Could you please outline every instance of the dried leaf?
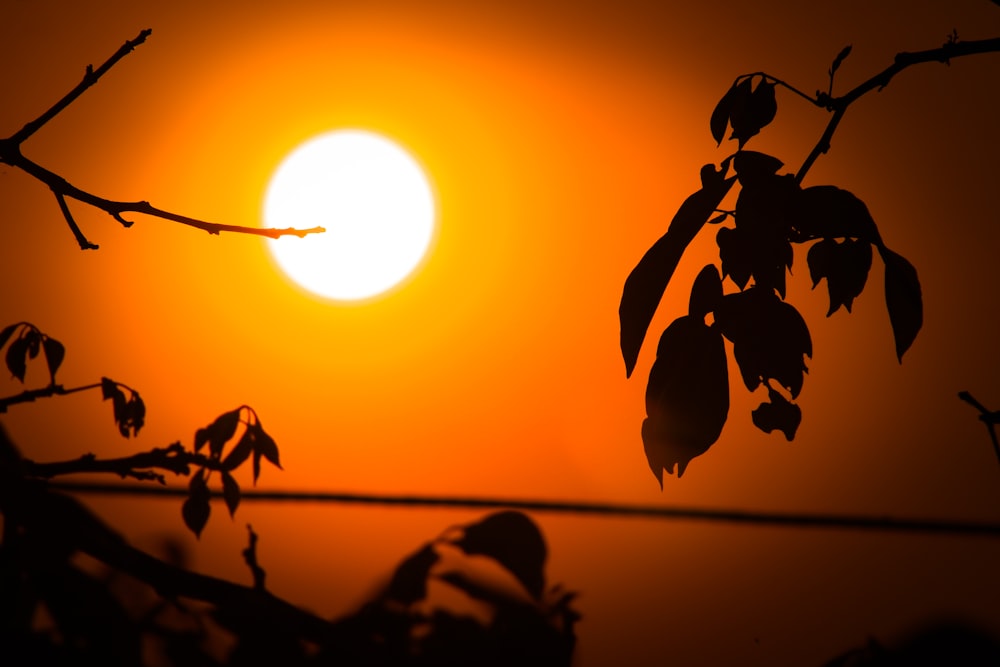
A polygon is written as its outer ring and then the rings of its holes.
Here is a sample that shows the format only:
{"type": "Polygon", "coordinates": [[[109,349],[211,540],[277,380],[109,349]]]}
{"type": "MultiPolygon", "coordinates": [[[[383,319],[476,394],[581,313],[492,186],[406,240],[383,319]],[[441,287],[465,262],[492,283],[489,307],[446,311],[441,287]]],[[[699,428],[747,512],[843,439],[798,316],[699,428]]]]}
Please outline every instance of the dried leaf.
{"type": "Polygon", "coordinates": [[[547,549],[543,535],[535,523],[525,514],[515,511],[504,511],[490,515],[478,522],[464,527],[462,537],[454,542],[469,555],[484,555],[494,559],[518,579],[535,599],[540,599],[545,587],[544,566],[547,555],[547,549]]]}
{"type": "Polygon", "coordinates": [[[225,470],[221,472],[223,492],[224,499],[230,514],[232,518],[240,503],[241,497],[241,493],[240,488],[237,482],[229,472],[225,470]]]}
{"type": "Polygon", "coordinates": [[[188,498],[184,502],[182,506],[182,516],[186,526],[198,537],[206,524],[210,514],[210,495],[207,485],[204,468],[192,476],[189,486],[188,498]]]}
{"type": "Polygon", "coordinates": [[[735,177],[725,178],[726,169],[715,171],[711,164],[702,169],[703,187],[685,200],[672,220],[667,231],[645,254],[626,279],[619,308],[620,328],[620,345],[628,378],[634,370],[642,343],[657,307],[679,261],[688,245],[716,209],[735,181],[735,177]]]}
{"type": "Polygon", "coordinates": [[[897,357],[900,363],[904,354],[912,344],[922,326],[923,313],[921,288],[916,270],[908,260],[881,244],[879,252],[885,264],[885,289],[886,303],[894,338],[897,357]]]}
{"type": "Polygon", "coordinates": [[[726,421],[729,407],[729,394],[727,360],[722,336],[715,327],[706,326],[700,318],[683,316],[674,321],[664,332],[659,342],[656,359],[650,373],[646,391],[646,418],[642,425],[642,436],[648,463],[662,490],[664,469],[672,475],[676,465],[678,478],[682,475],[691,459],[705,452],[718,438],[726,421]]]}
{"type": "Polygon", "coordinates": [[[57,340],[47,336],[43,340],[43,347],[49,371],[53,381],[56,373],[62,362],[65,356],[65,348],[62,343],[57,340]]]}

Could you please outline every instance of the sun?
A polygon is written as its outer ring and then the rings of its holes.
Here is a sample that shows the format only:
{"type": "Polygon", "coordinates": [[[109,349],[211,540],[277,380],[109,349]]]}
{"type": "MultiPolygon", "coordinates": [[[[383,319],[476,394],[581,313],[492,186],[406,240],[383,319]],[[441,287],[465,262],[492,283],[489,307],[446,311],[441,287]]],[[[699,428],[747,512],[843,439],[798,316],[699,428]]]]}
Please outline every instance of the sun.
{"type": "Polygon", "coordinates": [[[326,233],[267,240],[270,252],[281,269],[295,283],[314,294],[336,301],[361,301],[386,292],[412,275],[427,253],[435,231],[435,207],[431,186],[422,168],[412,156],[393,141],[372,132],[360,130],[338,130],[319,135],[298,146],[279,165],[270,180],[264,199],[263,216],[266,227],[325,227],[326,233]]]}

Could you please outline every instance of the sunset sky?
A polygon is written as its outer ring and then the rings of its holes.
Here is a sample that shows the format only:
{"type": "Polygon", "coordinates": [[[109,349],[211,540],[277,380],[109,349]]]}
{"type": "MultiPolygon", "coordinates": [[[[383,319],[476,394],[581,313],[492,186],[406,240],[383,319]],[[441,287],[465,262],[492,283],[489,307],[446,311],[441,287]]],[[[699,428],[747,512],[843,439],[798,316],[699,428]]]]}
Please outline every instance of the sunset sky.
{"type": "MultiPolygon", "coordinates": [[[[227,410],[249,403],[279,444],[284,471],[264,466],[259,489],[481,496],[1000,522],[1000,469],[975,410],[955,397],[962,389],[1000,410],[1000,323],[994,273],[1000,241],[995,97],[1000,53],[917,66],[854,105],[805,184],[836,184],[865,200],[888,245],[915,264],[923,285],[926,324],[901,365],[896,361],[877,261],[853,312],[826,317],[826,288],[811,289],[804,251],[797,255],[788,295],[809,324],[815,351],[799,401],[804,418],[794,443],[754,429],[749,413],[764,397],[746,392],[733,365],[730,419],[718,443],[660,490],[646,463],[640,433],[644,388],[660,330],[686,310],[691,281],[717,253],[713,228],[698,237],[676,273],[629,381],[618,348],[618,305],[624,278],[698,183],[699,167],[729,156],[735,141],[717,148],[708,127],[712,109],[737,75],[764,70],[808,92],[827,88],[830,61],[848,43],[854,50],[838,72],[835,92],[847,90],[890,64],[896,52],[939,47],[953,30],[965,40],[1000,36],[1000,9],[986,0],[809,3],[784,0],[688,2],[304,2],[16,2],[0,9],[0,135],[9,136],[78,83],[87,64],[98,64],[146,27],[151,38],[23,147],[24,154],[87,191],[112,199],[137,200],[210,221],[259,227],[264,188],[275,167],[297,144],[325,130],[357,127],[390,136],[423,163],[436,194],[439,229],[422,270],[396,292],[362,305],[330,304],[299,289],[280,274],[259,237],[205,233],[140,215],[130,230],[83,204],[69,204],[97,251],[80,251],[48,189],[10,166],[0,165],[0,325],[29,320],[68,348],[59,380],[69,387],[111,377],[139,390],[148,408],[147,425],[134,442],[120,438],[97,391],[12,408],[2,421],[28,458],[57,461],[89,451],[108,458],[183,440],[227,410]]],[[[888,640],[939,614],[959,615],[1000,633],[1000,540],[804,530],[537,513],[550,547],[548,577],[580,592],[579,665],[819,664],[873,636],[888,640]]],[[[410,553],[450,525],[475,520],[477,511],[245,503],[231,522],[220,502],[199,542],[187,535],[195,569],[248,583],[239,552],[252,522],[271,591],[327,617],[351,611],[410,553]]],[[[826,114],[779,89],[777,118],[748,148],[773,153],[794,172],[822,133],[826,114]]],[[[178,500],[85,499],[137,545],[156,552],[165,536],[183,533],[178,500]]],[[[0,396],[23,389],[3,374],[0,396]]],[[[27,377],[32,387],[47,381],[40,366],[27,377]]]]}

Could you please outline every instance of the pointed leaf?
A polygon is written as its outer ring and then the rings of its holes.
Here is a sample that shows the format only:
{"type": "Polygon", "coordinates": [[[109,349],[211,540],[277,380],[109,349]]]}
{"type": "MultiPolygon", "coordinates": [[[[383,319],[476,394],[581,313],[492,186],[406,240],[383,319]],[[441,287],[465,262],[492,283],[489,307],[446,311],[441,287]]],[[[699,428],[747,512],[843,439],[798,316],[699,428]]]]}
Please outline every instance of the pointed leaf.
{"type": "Polygon", "coordinates": [[[6,365],[12,376],[23,383],[25,378],[27,366],[27,357],[29,342],[25,336],[21,336],[15,340],[8,348],[5,357],[6,365]]]}
{"type": "Polygon", "coordinates": [[[241,497],[241,493],[240,488],[237,482],[229,472],[225,470],[221,472],[223,492],[224,499],[230,514],[232,518],[240,503],[241,497]]]}
{"type": "Polygon", "coordinates": [[[16,330],[17,328],[21,326],[21,323],[17,323],[15,324],[9,325],[3,329],[0,333],[0,348],[1,350],[16,330]]]}
{"type": "Polygon", "coordinates": [[[65,355],[65,349],[62,343],[57,340],[46,336],[43,340],[43,347],[50,374],[54,380],[55,375],[63,360],[65,355]]]}
{"type": "Polygon", "coordinates": [[[515,511],[504,511],[489,515],[481,521],[464,527],[462,537],[454,542],[469,555],[484,555],[494,559],[518,579],[535,599],[540,599],[544,589],[544,565],[547,555],[547,548],[543,535],[535,523],[525,514],[515,511]]]}
{"type": "Polygon", "coordinates": [[[254,438],[252,430],[248,427],[244,432],[237,444],[231,449],[229,453],[222,462],[223,470],[232,471],[244,462],[250,455],[253,450],[254,438]]]}
{"type": "Polygon", "coordinates": [[[700,318],[682,316],[674,321],[664,332],[658,345],[657,356],[650,373],[646,391],[646,418],[642,425],[642,437],[647,460],[662,489],[663,469],[672,475],[676,466],[678,477],[682,476],[690,460],[708,450],[717,440],[727,419],[729,404],[729,394],[727,360],[722,336],[715,327],[706,326],[700,318]]]}
{"type": "Polygon", "coordinates": [[[186,526],[198,537],[206,524],[210,514],[210,496],[205,477],[205,472],[203,468],[192,477],[189,486],[188,498],[182,504],[182,516],[186,526]]]}
{"type": "Polygon", "coordinates": [[[885,264],[885,289],[886,303],[894,338],[897,357],[900,363],[903,356],[915,339],[922,325],[923,314],[921,289],[916,270],[906,259],[883,245],[879,247],[879,252],[885,264]]]}
{"type": "Polygon", "coordinates": [[[253,425],[255,449],[265,458],[274,465],[280,469],[282,469],[279,459],[279,452],[276,444],[272,437],[264,431],[259,421],[253,425]]]}
{"type": "Polygon", "coordinates": [[[217,459],[221,457],[221,453],[225,445],[233,436],[239,423],[241,407],[222,414],[209,426],[196,432],[195,443],[195,450],[198,451],[207,441],[211,458],[217,459]]]}
{"type": "Polygon", "coordinates": [[[620,328],[620,347],[626,367],[627,377],[631,376],[636,364],[641,346],[656,309],[684,251],[734,184],[735,177],[725,178],[725,169],[716,173],[710,164],[705,166],[713,170],[711,176],[706,175],[706,168],[702,170],[704,186],[685,200],[672,220],[667,232],[649,249],[626,279],[619,308],[620,328]]]}
{"type": "Polygon", "coordinates": [[[710,123],[711,134],[719,146],[725,137],[725,132],[728,125],[733,106],[736,96],[737,85],[734,83],[719,101],[711,114],[710,123]]]}

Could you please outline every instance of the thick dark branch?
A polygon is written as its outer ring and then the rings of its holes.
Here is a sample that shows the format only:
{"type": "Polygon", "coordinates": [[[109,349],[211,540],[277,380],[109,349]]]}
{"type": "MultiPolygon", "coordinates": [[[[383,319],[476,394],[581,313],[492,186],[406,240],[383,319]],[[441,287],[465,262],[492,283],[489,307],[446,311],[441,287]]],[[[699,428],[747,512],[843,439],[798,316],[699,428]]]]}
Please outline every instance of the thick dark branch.
{"type": "Polygon", "coordinates": [[[833,113],[825,131],[796,174],[796,181],[800,183],[819,156],[828,152],[831,146],[830,141],[848,106],[864,95],[874,90],[881,90],[898,74],[909,66],[929,62],[937,62],[949,64],[952,58],[978,54],[1000,52],[1000,37],[991,39],[967,41],[949,41],[941,47],[917,52],[903,52],[896,55],[892,64],[842,96],[836,97],[823,96],[817,102],[833,113]]]}
{"type": "Polygon", "coordinates": [[[95,384],[85,385],[68,389],[65,389],[62,385],[52,384],[42,388],[31,390],[26,390],[19,394],[3,398],[0,398],[0,414],[5,413],[10,406],[21,403],[32,402],[40,398],[47,398],[58,395],[60,396],[101,387],[100,382],[95,384]]]}
{"type": "Polygon", "coordinates": [[[119,61],[144,42],[151,33],[151,29],[145,29],[138,34],[136,38],[125,42],[107,61],[95,70],[89,64],[81,82],[61,99],[36,119],[28,123],[20,130],[10,137],[10,141],[18,145],[22,143],[73,102],[84,92],[93,85],[119,61]]]}
{"type": "Polygon", "coordinates": [[[220,461],[214,461],[202,454],[188,451],[177,441],[165,448],[157,448],[130,456],[112,459],[99,459],[90,453],[73,460],[44,463],[39,463],[26,459],[22,460],[22,473],[28,477],[47,479],[62,475],[84,473],[112,473],[123,477],[132,477],[138,479],[155,479],[165,484],[162,476],[150,471],[155,470],[163,470],[179,475],[189,475],[192,466],[202,466],[211,470],[222,470],[220,461]]]}
{"type": "MultiPolygon", "coordinates": [[[[488,509],[515,509],[527,511],[565,513],[596,516],[627,517],[678,520],[689,520],[798,528],[860,530],[880,532],[923,533],[1000,538],[1000,524],[941,520],[799,513],[759,512],[739,510],[604,503],[568,502],[475,497],[359,494],[324,492],[298,492],[247,490],[241,494],[242,501],[286,502],[312,502],[415,507],[434,507],[488,509]]],[[[52,482],[53,487],[74,492],[116,495],[187,496],[187,489],[118,484],[99,484],[68,482],[52,482]]]]}

